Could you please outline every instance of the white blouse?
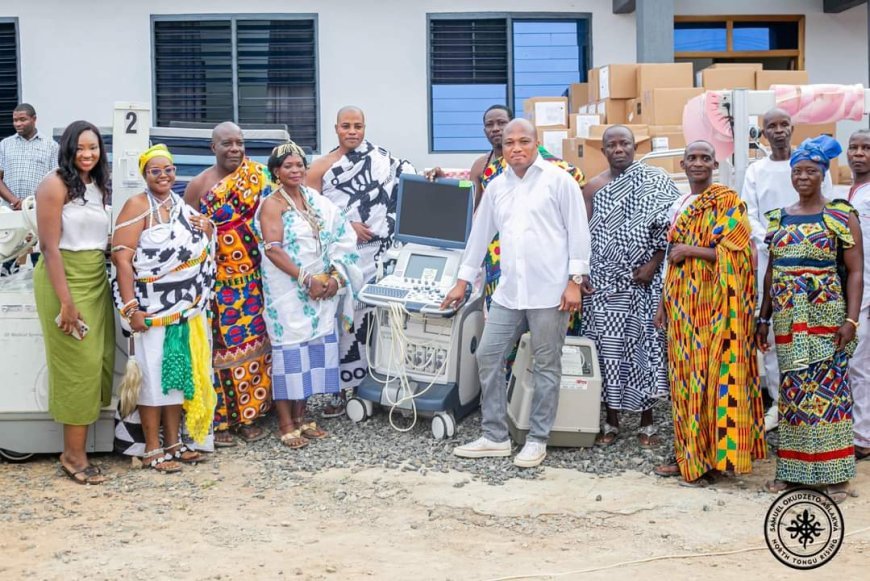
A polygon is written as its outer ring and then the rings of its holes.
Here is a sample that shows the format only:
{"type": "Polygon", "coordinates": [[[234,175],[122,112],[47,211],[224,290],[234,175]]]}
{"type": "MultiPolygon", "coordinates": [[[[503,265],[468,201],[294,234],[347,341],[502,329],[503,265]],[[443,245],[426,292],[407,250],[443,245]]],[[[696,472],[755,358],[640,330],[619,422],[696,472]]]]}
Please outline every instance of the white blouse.
{"type": "Polygon", "coordinates": [[[108,210],[103,203],[102,194],[98,187],[93,182],[86,185],[84,200],[79,199],[68,202],[62,208],[62,225],[59,246],[60,250],[74,251],[103,250],[107,248],[111,222],[108,210]]]}

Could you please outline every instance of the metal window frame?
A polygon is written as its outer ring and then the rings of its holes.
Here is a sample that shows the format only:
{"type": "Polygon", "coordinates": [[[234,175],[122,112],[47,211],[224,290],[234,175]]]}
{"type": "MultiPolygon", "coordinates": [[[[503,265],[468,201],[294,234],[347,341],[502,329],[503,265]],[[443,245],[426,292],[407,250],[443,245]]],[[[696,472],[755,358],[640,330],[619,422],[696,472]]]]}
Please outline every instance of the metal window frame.
{"type": "Polygon", "coordinates": [[[315,125],[317,148],[312,150],[312,154],[319,154],[322,148],[321,121],[322,109],[320,99],[320,70],[319,15],[315,13],[198,13],[194,14],[150,14],[151,80],[151,100],[152,106],[155,110],[153,118],[156,125],[156,61],[155,30],[157,22],[187,22],[223,20],[231,22],[232,64],[232,85],[234,122],[238,123],[239,109],[237,22],[247,20],[282,20],[286,21],[301,20],[311,21],[313,26],[315,49],[315,70],[314,74],[315,90],[314,95],[316,106],[315,125]]]}
{"type": "MultiPolygon", "coordinates": [[[[514,67],[513,22],[556,21],[560,20],[577,22],[587,20],[587,37],[584,50],[580,47],[579,57],[584,57],[587,65],[592,64],[592,36],[593,16],[591,12],[432,12],[426,14],[426,56],[428,132],[428,154],[469,154],[482,153],[477,150],[434,150],[434,116],[432,108],[431,55],[431,24],[433,20],[505,20],[507,29],[507,59],[508,63],[506,104],[513,109],[514,97],[514,67]]],[[[514,111],[515,117],[521,113],[514,111]]]]}

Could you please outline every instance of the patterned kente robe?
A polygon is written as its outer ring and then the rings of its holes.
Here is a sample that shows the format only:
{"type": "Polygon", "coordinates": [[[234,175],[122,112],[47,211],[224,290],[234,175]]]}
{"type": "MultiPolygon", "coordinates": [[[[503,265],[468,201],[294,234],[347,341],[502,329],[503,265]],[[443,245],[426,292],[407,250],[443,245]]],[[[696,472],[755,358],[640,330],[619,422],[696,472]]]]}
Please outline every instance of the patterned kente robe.
{"type": "MultiPolygon", "coordinates": [[[[395,228],[397,196],[400,176],[404,173],[416,173],[409,161],[393,157],[384,149],[365,141],[355,150],[344,155],[325,172],[322,181],[321,193],[339,207],[349,222],[363,222],[373,233],[373,238],[368,242],[358,244],[359,266],[362,272],[364,283],[369,281],[376,275],[376,262],[392,245],[395,228]]],[[[343,388],[356,388],[366,375],[368,367],[366,351],[366,337],[368,330],[368,315],[373,309],[362,303],[356,302],[353,327],[348,331],[342,332],[340,337],[341,381],[343,388]]]]}
{"type": "Polygon", "coordinates": [[[668,395],[668,384],[664,335],[652,325],[662,288],[662,266],[657,272],[651,284],[644,285],[633,282],[633,271],[650,261],[655,252],[666,250],[669,209],[679,195],[676,186],[663,170],[634,161],[625,171],[595,193],[593,197],[593,213],[590,219],[591,249],[590,280],[595,292],[583,301],[582,334],[596,342],[602,371],[604,401],[611,410],[644,411],[651,408],[656,398],[668,395]]]}

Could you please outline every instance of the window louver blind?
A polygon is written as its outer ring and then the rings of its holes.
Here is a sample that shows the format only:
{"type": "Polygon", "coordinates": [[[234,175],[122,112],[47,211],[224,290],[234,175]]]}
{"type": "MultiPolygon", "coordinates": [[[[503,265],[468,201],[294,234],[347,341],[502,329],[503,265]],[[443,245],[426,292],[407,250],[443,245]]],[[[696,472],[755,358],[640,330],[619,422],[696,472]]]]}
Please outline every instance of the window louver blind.
{"type": "Polygon", "coordinates": [[[17,44],[16,40],[17,34],[15,23],[9,22],[0,24],[0,138],[6,137],[13,134],[14,130],[11,120],[13,110],[19,101],[17,44]]]}
{"type": "Polygon", "coordinates": [[[479,19],[477,20],[432,20],[430,30],[430,68],[432,84],[507,84],[508,72],[507,24],[505,19],[479,19]]]}
{"type": "Polygon", "coordinates": [[[287,125],[292,139],[301,145],[317,150],[317,99],[316,44],[314,20],[238,20],[237,25],[238,103],[239,123],[281,123],[287,125]]]}

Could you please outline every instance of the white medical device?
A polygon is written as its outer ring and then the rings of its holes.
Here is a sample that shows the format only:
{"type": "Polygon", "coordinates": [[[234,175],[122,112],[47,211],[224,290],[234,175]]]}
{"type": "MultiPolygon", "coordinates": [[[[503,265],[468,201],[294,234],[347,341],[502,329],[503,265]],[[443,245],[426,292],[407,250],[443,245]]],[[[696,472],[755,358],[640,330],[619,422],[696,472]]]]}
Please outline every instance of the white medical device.
{"type": "MultiPolygon", "coordinates": [[[[24,460],[36,453],[57,453],[63,450],[63,426],[54,422],[48,412],[48,376],[42,332],[34,300],[32,271],[25,271],[0,280],[0,366],[5,378],[0,384],[0,455],[11,460],[24,460]]],[[[150,109],[148,105],[133,103],[116,103],[114,111],[113,138],[113,210],[116,215],[130,196],[142,190],[144,185],[138,172],[138,157],[149,145],[150,109]]],[[[114,432],[114,415],[118,400],[114,396],[110,405],[102,409],[98,420],[89,430],[86,449],[90,452],[105,452],[113,450],[114,432]]],[[[15,230],[14,238],[24,240],[28,234],[34,239],[29,244],[36,244],[35,209],[31,201],[25,204],[25,212],[0,213],[0,231],[15,230]]],[[[121,335],[120,328],[116,323],[115,388],[123,375],[127,358],[126,342],[121,335]]],[[[21,245],[18,255],[29,249],[21,245]]],[[[0,232],[0,245],[5,236],[0,232]]],[[[0,253],[0,258],[11,258],[0,253]]]]}
{"type": "MultiPolygon", "coordinates": [[[[587,338],[568,336],[561,351],[562,373],[557,412],[548,442],[549,446],[576,447],[592,447],[599,430],[602,381],[597,351],[593,342],[587,338]]],[[[508,386],[508,425],[512,440],[523,445],[530,428],[531,409],[534,390],[534,361],[529,332],[521,337],[508,386]]]]}
{"type": "Polygon", "coordinates": [[[392,425],[402,431],[411,430],[418,414],[432,418],[432,433],[437,438],[451,437],[455,432],[456,421],[477,408],[480,390],[475,354],[483,330],[482,284],[470,285],[466,300],[459,309],[440,309],[441,302],[456,282],[462,254],[470,232],[473,209],[473,187],[470,182],[443,180],[433,183],[420,176],[401,176],[397,205],[396,242],[405,244],[391,252],[396,261],[391,273],[363,287],[357,296],[361,302],[376,307],[372,318],[368,348],[370,372],[347,403],[347,414],[355,423],[371,417],[376,403],[388,408],[392,425]],[[399,428],[392,418],[396,412],[415,417],[410,426],[399,428]]]}

